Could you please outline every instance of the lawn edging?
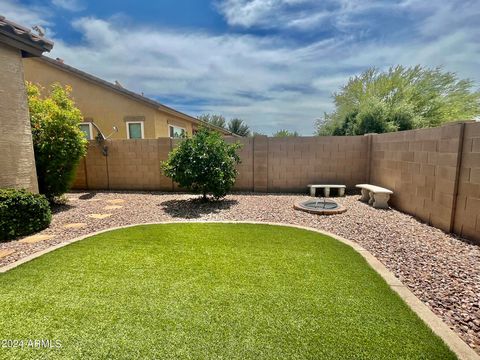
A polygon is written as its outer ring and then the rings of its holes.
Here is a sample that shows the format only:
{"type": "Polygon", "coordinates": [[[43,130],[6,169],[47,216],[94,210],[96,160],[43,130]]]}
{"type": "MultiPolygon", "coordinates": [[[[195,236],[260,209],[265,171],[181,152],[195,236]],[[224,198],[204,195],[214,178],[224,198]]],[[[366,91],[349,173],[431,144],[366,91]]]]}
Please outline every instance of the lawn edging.
{"type": "Polygon", "coordinates": [[[358,244],[354,242],[332,233],[315,229],[310,227],[283,223],[270,222],[244,221],[167,221],[161,222],[131,224],[123,226],[108,228],[72,239],[35,253],[7,265],[0,267],[0,274],[4,273],[45,254],[73,243],[100,234],[111,231],[132,227],[146,225],[179,224],[195,223],[244,224],[270,225],[296,228],[314,232],[331,237],[351,247],[363,257],[371,268],[379,274],[387,284],[407,305],[435,334],[441,338],[444,342],[456,355],[459,359],[466,360],[480,360],[480,356],[471,348],[452,330],[418,298],[391,272],[376,258],[368,251],[358,244]]]}

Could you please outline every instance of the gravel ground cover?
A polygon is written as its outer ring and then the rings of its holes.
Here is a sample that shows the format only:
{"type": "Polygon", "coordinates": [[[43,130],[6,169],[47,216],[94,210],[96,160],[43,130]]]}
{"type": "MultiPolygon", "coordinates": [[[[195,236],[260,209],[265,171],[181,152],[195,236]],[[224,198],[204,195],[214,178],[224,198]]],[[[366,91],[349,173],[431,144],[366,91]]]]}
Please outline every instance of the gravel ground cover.
{"type": "Polygon", "coordinates": [[[372,253],[473,348],[480,354],[480,247],[420,222],[410,216],[394,210],[378,210],[358,201],[359,196],[347,196],[336,200],[348,209],[346,213],[329,216],[320,216],[294,210],[293,203],[307,199],[307,196],[287,194],[232,194],[222,201],[203,204],[196,201],[196,197],[188,194],[112,192],[84,193],[69,193],[69,204],[56,208],[51,226],[38,234],[53,235],[51,239],[30,243],[16,241],[0,244],[0,250],[16,250],[11,254],[0,258],[0,266],[64,241],[99,230],[117,226],[139,223],[170,221],[234,220],[275,222],[307,226],[331,232],[357,242],[372,253]],[[93,219],[89,214],[112,215],[93,219]],[[65,227],[66,224],[86,224],[80,227],[65,227]]]}

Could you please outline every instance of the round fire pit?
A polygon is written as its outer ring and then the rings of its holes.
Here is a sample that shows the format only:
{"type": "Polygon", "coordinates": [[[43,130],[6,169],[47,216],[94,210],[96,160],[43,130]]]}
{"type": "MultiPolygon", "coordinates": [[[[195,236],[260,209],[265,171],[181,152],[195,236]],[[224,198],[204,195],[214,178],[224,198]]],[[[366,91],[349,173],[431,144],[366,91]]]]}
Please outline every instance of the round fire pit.
{"type": "Polygon", "coordinates": [[[332,200],[312,199],[310,200],[304,201],[294,204],[295,209],[315,214],[324,215],[339,214],[345,212],[347,209],[339,204],[332,200]]]}

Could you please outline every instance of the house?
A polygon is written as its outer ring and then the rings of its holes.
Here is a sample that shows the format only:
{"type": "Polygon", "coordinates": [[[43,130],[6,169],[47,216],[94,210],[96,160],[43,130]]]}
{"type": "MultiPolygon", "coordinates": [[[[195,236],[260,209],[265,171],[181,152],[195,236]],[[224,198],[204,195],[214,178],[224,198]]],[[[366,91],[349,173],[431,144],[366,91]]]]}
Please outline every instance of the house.
{"type": "Polygon", "coordinates": [[[196,118],[166,106],[156,101],[126,89],[119,82],[111,83],[66,64],[60,59],[54,59],[43,56],[38,58],[24,59],[25,79],[46,88],[55,82],[72,87],[72,95],[77,106],[81,111],[84,117],[84,122],[80,125],[89,140],[96,136],[98,129],[105,135],[112,134],[112,139],[131,139],[169,137],[174,138],[193,134],[199,126],[205,125],[216,129],[225,135],[233,135],[228,130],[212,126],[196,118]],[[118,132],[113,132],[114,127],[118,128],[118,132]]]}
{"type": "Polygon", "coordinates": [[[24,76],[24,70],[22,58],[29,58],[41,56],[43,52],[50,51],[53,46],[52,42],[24,27],[0,16],[0,63],[1,67],[0,76],[0,127],[2,134],[0,138],[0,188],[23,188],[33,192],[38,192],[38,186],[36,172],[28,105],[24,76]]]}

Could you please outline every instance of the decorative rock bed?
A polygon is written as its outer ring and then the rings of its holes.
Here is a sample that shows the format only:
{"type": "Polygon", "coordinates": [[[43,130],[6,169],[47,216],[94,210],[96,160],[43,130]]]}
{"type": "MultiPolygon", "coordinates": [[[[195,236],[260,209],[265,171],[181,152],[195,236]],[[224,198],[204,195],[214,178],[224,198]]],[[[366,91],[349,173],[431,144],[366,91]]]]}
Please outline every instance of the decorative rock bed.
{"type": "Polygon", "coordinates": [[[334,199],[349,211],[333,216],[315,215],[293,209],[291,204],[310,199],[306,196],[273,194],[240,194],[230,195],[221,202],[203,203],[193,200],[195,196],[183,194],[116,192],[101,192],[96,193],[70,193],[68,204],[55,209],[52,224],[37,235],[48,235],[53,237],[34,242],[14,241],[0,244],[0,266],[10,263],[35,252],[76,237],[111,227],[139,223],[169,221],[235,220],[276,222],[306,226],[328,231],[357,242],[372,253],[473,348],[480,354],[480,247],[422,223],[412,217],[394,210],[377,210],[359,201],[359,196],[350,196],[334,199]],[[104,214],[106,206],[120,204],[124,207],[108,210],[113,215],[103,218],[90,218],[88,214],[104,214]],[[85,223],[83,227],[65,227],[66,224],[85,223]]]}

